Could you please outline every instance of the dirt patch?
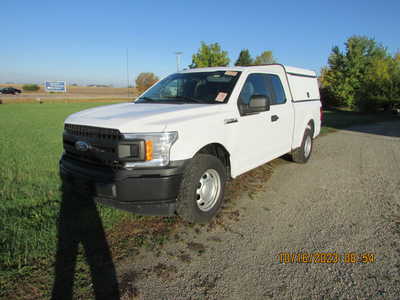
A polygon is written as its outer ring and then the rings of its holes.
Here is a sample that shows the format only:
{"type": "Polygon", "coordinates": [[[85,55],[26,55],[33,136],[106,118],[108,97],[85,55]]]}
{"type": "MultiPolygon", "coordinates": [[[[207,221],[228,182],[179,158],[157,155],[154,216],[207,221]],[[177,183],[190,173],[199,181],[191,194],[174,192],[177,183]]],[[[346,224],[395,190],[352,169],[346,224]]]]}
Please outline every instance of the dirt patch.
{"type": "Polygon", "coordinates": [[[184,221],[177,217],[164,218],[162,217],[133,217],[131,218],[123,220],[115,226],[107,234],[107,240],[109,241],[114,259],[120,259],[128,255],[132,255],[132,253],[138,253],[143,247],[149,250],[156,250],[161,247],[167,240],[171,238],[171,234],[177,227],[186,225],[184,221]]]}
{"type": "Polygon", "coordinates": [[[234,201],[240,198],[244,193],[253,194],[259,191],[262,191],[266,183],[271,176],[273,172],[273,167],[271,163],[266,164],[239,176],[233,180],[227,183],[225,191],[225,201],[227,202],[234,201]]]}
{"type": "Polygon", "coordinates": [[[200,255],[205,252],[206,249],[204,245],[200,243],[192,242],[188,242],[187,245],[188,249],[192,251],[198,253],[196,254],[200,255]]]}
{"type": "Polygon", "coordinates": [[[177,268],[173,265],[168,265],[161,263],[160,263],[153,267],[153,272],[159,277],[165,280],[169,280],[175,278],[177,273],[177,268]]]}
{"type": "Polygon", "coordinates": [[[187,254],[181,254],[177,256],[180,261],[186,263],[190,263],[192,260],[191,256],[187,254]]]}

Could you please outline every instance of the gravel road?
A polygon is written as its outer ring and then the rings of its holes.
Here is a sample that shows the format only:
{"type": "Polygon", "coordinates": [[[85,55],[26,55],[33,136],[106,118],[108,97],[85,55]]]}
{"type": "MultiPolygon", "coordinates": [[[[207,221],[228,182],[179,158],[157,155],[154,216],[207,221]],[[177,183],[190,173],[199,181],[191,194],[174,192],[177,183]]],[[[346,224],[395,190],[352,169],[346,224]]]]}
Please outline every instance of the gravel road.
{"type": "Polygon", "coordinates": [[[143,250],[137,255],[119,265],[120,286],[124,291],[123,299],[167,299],[171,300],[206,299],[400,299],[400,122],[388,122],[380,124],[356,127],[322,136],[315,141],[313,156],[307,164],[301,165],[279,159],[273,162],[273,175],[261,191],[251,195],[245,194],[238,199],[228,203],[221,214],[231,217],[224,217],[222,224],[181,229],[157,252],[143,250]],[[293,262],[281,263],[279,253],[338,253],[341,262],[335,263],[304,263],[293,262]],[[370,253],[375,256],[375,262],[365,263],[344,263],[345,254],[350,252],[359,254],[370,253]]]}

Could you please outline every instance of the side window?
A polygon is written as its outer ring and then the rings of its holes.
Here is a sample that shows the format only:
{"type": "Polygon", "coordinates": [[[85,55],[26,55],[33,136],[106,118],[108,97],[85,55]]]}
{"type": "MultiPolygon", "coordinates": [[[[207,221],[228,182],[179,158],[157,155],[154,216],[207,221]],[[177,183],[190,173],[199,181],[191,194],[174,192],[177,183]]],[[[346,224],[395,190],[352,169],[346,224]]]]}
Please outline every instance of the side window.
{"type": "Polygon", "coordinates": [[[239,99],[240,104],[249,104],[250,98],[254,95],[263,95],[271,97],[271,95],[270,91],[267,86],[268,76],[267,74],[250,74],[247,78],[245,83],[240,94],[239,99]]]}
{"type": "Polygon", "coordinates": [[[283,104],[286,102],[286,98],[285,94],[281,81],[279,77],[275,75],[269,75],[274,92],[273,103],[274,104],[283,104]]]}

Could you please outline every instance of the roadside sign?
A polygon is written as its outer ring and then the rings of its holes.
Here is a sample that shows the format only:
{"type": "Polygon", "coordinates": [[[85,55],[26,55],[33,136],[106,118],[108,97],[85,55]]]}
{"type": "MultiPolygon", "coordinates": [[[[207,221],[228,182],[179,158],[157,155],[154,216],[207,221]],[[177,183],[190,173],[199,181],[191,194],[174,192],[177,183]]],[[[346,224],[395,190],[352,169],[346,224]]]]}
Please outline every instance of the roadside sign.
{"type": "Polygon", "coordinates": [[[46,91],[49,92],[66,92],[67,87],[66,82],[67,81],[45,81],[45,85],[44,86],[46,91]]]}

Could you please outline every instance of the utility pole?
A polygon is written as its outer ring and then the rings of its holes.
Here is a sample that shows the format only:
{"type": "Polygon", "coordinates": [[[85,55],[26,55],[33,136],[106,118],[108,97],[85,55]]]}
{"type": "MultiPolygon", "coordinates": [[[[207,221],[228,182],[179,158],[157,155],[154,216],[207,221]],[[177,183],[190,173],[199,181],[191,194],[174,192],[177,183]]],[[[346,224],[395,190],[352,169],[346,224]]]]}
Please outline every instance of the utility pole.
{"type": "Polygon", "coordinates": [[[130,97],[129,90],[129,63],[128,48],[126,48],[126,69],[127,75],[126,73],[127,81],[127,95],[128,99],[130,97]]]}
{"type": "Polygon", "coordinates": [[[178,73],[180,70],[180,59],[183,52],[175,52],[176,57],[177,71],[178,73]]]}

